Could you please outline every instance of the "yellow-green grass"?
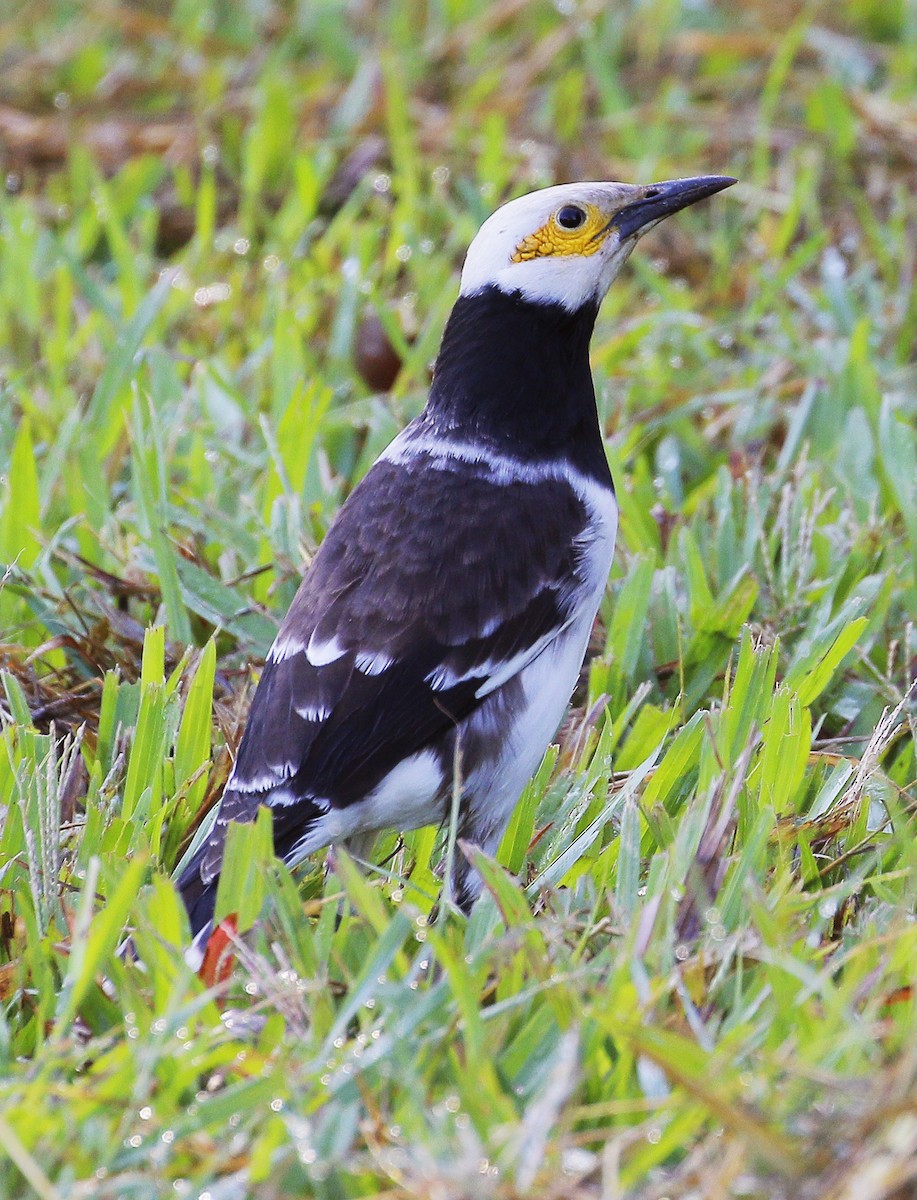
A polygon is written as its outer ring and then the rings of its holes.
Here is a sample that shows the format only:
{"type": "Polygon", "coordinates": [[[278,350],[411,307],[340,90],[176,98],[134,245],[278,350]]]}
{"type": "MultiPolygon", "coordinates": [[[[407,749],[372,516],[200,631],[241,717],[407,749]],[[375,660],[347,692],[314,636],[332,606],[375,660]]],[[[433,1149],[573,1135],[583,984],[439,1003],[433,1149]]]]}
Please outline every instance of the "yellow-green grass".
{"type": "Polygon", "coordinates": [[[905,1199],[917,1180],[914,665],[917,604],[917,216],[917,14],[910,0],[573,3],[440,2],[86,4],[16,0],[0,26],[0,620],[0,1197],[471,1197],[905,1199]],[[471,918],[434,910],[446,831],[380,838],[369,872],[341,856],[293,876],[267,861],[263,825],[234,837],[226,870],[247,936],[227,985],[208,993],[181,959],[187,926],[169,877],[224,779],[259,665],[307,560],[349,489],[422,400],[464,247],[485,215],[508,195],[569,178],[659,179],[704,171],[736,174],[741,184],[648,238],[602,309],[593,350],[601,415],[623,512],[615,566],[573,716],[526,792],[471,918]],[[402,364],[388,392],[365,383],[374,323],[402,364]],[[115,955],[128,927],[145,969],[115,955]]]}

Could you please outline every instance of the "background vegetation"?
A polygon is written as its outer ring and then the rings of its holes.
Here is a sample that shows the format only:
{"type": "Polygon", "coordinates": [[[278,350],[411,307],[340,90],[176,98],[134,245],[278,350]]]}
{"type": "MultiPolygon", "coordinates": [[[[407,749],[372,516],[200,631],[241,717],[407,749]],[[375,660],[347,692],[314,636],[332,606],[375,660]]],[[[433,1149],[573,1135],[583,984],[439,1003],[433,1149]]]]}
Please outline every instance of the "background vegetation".
{"type": "Polygon", "coordinates": [[[912,0],[556,0],[394,0],[387,4],[325,0],[11,0],[0,19],[0,650],[0,1144],[2,1197],[498,1197],[906,1199],[917,1189],[914,662],[917,603],[917,218],[917,9],[912,0]],[[570,719],[524,798],[470,922],[449,912],[430,925],[442,837],[432,830],[382,839],[366,875],[342,857],[327,878],[319,861],[296,880],[263,862],[260,830],[239,838],[229,862],[251,933],[227,984],[208,992],[183,964],[184,917],[168,877],[223,783],[258,667],[307,560],[350,487],[401,424],[419,410],[465,247],[482,218],[507,196],[567,178],[658,179],[707,171],[738,175],[738,187],[654,232],[604,305],[593,349],[601,412],[623,511],[618,553],[588,671],[570,719]],[[146,970],[113,954],[130,924],[146,970]]]}

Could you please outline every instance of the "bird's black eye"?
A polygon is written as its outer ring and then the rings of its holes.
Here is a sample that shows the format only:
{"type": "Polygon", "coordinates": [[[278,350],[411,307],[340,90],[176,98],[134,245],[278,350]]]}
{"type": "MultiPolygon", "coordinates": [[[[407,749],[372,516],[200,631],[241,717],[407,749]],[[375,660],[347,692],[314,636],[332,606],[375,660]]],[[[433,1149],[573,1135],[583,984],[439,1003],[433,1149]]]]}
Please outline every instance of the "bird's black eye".
{"type": "Polygon", "coordinates": [[[587,216],[586,212],[580,207],[575,205],[565,205],[557,212],[556,217],[557,224],[562,228],[568,230],[574,230],[579,228],[585,223],[587,216]]]}

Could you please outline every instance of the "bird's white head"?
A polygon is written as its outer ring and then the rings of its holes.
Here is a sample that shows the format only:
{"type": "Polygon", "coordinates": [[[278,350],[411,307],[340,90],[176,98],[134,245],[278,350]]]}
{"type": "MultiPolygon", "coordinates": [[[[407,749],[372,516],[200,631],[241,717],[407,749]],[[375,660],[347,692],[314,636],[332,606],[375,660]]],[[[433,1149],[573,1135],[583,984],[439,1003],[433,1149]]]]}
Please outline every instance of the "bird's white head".
{"type": "Polygon", "coordinates": [[[571,312],[602,299],[641,236],[670,214],[736,183],[731,177],[707,176],[639,186],[613,182],[585,182],[551,187],[525,195],[504,205],[485,222],[470,245],[462,273],[460,295],[472,296],[491,286],[533,302],[559,304],[571,312]]]}

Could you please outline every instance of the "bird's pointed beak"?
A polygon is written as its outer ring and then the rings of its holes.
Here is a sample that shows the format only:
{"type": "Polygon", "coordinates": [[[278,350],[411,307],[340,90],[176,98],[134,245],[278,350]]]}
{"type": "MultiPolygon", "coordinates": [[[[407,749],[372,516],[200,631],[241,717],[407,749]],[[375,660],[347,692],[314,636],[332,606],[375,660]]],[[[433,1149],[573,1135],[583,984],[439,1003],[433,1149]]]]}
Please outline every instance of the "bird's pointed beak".
{"type": "Polygon", "coordinates": [[[646,186],[641,197],[620,209],[609,221],[609,226],[617,229],[621,241],[638,233],[668,216],[694,203],[733,185],[737,182],[736,178],[721,176],[703,176],[662,182],[646,186]]]}

